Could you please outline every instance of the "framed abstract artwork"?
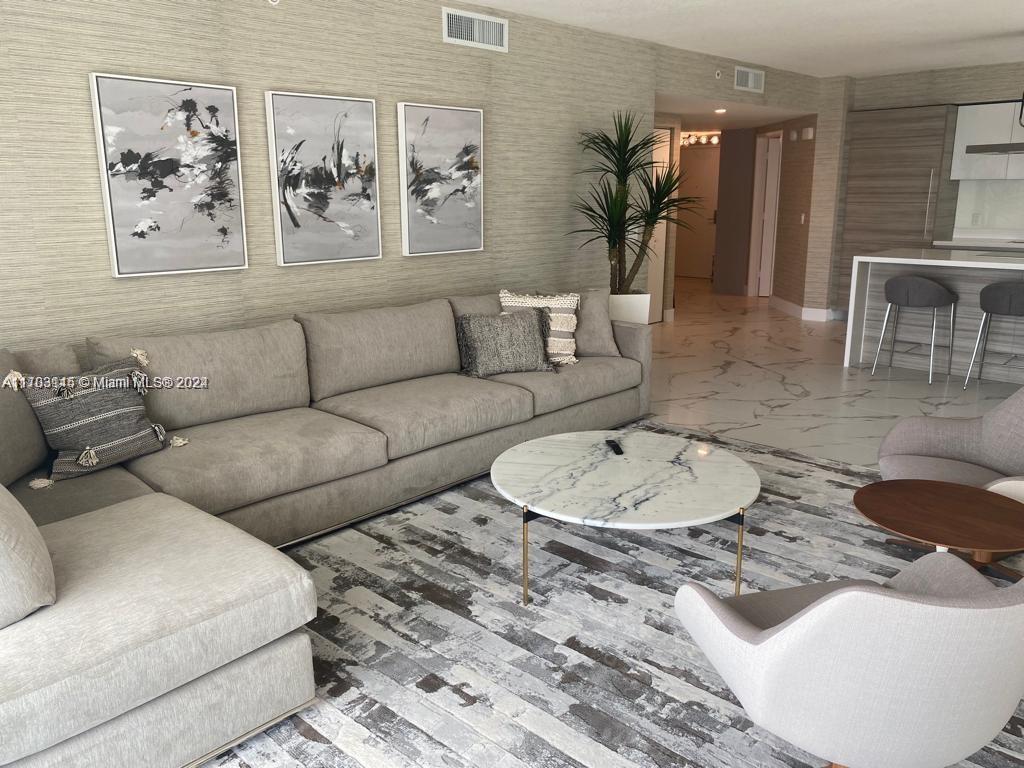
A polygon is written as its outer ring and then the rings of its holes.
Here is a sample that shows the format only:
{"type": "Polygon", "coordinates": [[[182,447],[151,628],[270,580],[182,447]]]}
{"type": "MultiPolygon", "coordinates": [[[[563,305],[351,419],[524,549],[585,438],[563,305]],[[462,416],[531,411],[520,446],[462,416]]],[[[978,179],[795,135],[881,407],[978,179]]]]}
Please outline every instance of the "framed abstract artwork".
{"type": "Polygon", "coordinates": [[[272,91],[265,92],[272,181],[275,199],[275,227],[278,264],[284,266],[381,258],[381,238],[377,170],[375,101],[367,99],[272,91]]]}
{"type": "Polygon", "coordinates": [[[93,73],[90,81],[113,276],[124,277],[245,269],[247,262],[235,95],[234,87],[93,73]]]}
{"type": "Polygon", "coordinates": [[[483,250],[483,114],[481,109],[461,108],[408,103],[398,103],[401,197],[401,215],[404,255],[425,255],[483,250]]]}

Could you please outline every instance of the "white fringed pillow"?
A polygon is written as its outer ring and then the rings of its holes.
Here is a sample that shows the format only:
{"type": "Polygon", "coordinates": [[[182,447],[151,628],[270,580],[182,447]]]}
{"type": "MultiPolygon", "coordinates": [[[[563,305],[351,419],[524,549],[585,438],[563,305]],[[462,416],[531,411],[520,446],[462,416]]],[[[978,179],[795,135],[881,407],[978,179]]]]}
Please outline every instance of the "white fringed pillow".
{"type": "Polygon", "coordinates": [[[568,365],[577,363],[575,333],[577,325],[577,313],[580,303],[580,295],[576,293],[545,295],[518,294],[502,289],[499,294],[502,311],[512,311],[529,307],[547,310],[550,318],[549,331],[546,341],[546,352],[549,360],[557,366],[568,365]]]}

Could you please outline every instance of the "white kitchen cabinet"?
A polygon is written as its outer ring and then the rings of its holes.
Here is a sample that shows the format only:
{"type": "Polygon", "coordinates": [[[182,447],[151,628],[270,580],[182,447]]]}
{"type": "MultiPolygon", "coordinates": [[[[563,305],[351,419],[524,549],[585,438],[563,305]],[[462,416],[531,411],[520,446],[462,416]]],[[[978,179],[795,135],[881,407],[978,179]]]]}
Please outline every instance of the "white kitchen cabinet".
{"type": "MultiPolygon", "coordinates": [[[[1006,179],[1024,179],[1024,153],[1015,153],[1009,155],[1007,174],[1006,179]]],[[[1012,119],[1012,124],[1011,143],[1024,145],[1024,126],[1020,125],[1021,107],[1020,101],[1013,104],[1014,108],[1014,113],[1012,119]]]]}
{"type": "Polygon", "coordinates": [[[1010,144],[1019,102],[1002,102],[1002,103],[961,106],[958,111],[951,175],[950,179],[1007,179],[1010,154],[974,154],[966,152],[969,146],[1000,144],[1010,144]]]}

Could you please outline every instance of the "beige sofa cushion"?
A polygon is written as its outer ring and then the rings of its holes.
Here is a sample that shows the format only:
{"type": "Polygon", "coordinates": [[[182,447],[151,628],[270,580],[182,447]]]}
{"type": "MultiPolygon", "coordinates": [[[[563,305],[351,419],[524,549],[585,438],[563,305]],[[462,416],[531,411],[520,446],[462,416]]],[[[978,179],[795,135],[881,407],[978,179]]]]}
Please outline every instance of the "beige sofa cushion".
{"type": "Polygon", "coordinates": [[[0,632],[0,723],[4,724],[0,747],[0,765],[39,751],[106,721],[271,642],[307,622],[315,616],[316,593],[309,575],[288,557],[233,526],[169,496],[151,494],[41,528],[54,561],[58,601],[0,632]]]}
{"type": "MultiPolygon", "coordinates": [[[[387,435],[387,458],[393,459],[497,428],[529,420],[533,415],[532,396],[525,389],[454,374],[442,374],[379,386],[333,397],[316,403],[314,407],[370,426],[387,435]]],[[[551,372],[539,375],[555,376],[551,372]]]]}
{"type": "Polygon", "coordinates": [[[394,382],[459,370],[460,364],[453,313],[448,301],[440,299],[407,306],[360,310],[336,314],[300,314],[295,317],[304,327],[309,353],[310,385],[313,400],[317,401],[335,395],[394,382]]]}
{"type": "Polygon", "coordinates": [[[621,354],[615,342],[609,311],[609,289],[590,289],[581,293],[580,307],[578,311],[578,322],[575,335],[577,348],[576,353],[578,357],[588,356],[617,357],[621,354]]]}
{"type": "Polygon", "coordinates": [[[309,406],[309,395],[305,342],[301,327],[292,320],[246,329],[176,336],[91,338],[87,341],[94,366],[128,357],[133,349],[144,350],[149,361],[146,371],[151,378],[189,379],[207,377],[207,388],[151,387],[146,397],[147,411],[151,420],[169,430],[282,409],[309,406]]]}
{"type": "Polygon", "coordinates": [[[354,474],[387,463],[385,436],[366,426],[308,407],[253,415],[189,428],[175,433],[188,438],[189,444],[139,458],[128,463],[127,469],[155,490],[178,497],[212,514],[216,514],[279,495],[354,474]]]}
{"type": "MultiPolygon", "coordinates": [[[[48,448],[44,434],[31,406],[22,391],[17,391],[12,388],[0,388],[0,481],[0,485],[8,485],[24,474],[40,466],[48,458],[48,448]]],[[[17,358],[5,349],[0,349],[0,382],[13,370],[24,374],[31,372],[22,369],[17,358]]]]}
{"type": "Polygon", "coordinates": [[[20,478],[10,486],[10,491],[26,510],[38,526],[45,525],[99,509],[130,499],[153,493],[152,489],[141,480],[120,466],[116,466],[58,482],[46,488],[34,489],[28,484],[34,479],[46,479],[46,471],[43,467],[20,478]]]}
{"type": "Polygon", "coordinates": [[[497,315],[502,311],[497,292],[472,296],[457,296],[448,298],[455,318],[468,314],[497,315]]]}
{"type": "MultiPolygon", "coordinates": [[[[22,619],[40,607],[52,604],[55,598],[55,583],[51,559],[38,528],[26,511],[6,488],[0,485],[0,630],[22,619]]],[[[6,673],[5,666],[0,663],[1,679],[6,673]]]]}
{"type": "Polygon", "coordinates": [[[532,393],[535,413],[539,415],[638,386],[642,377],[642,365],[637,361],[621,357],[582,357],[575,365],[560,367],[557,374],[531,372],[502,374],[491,377],[490,380],[524,388],[532,393]]]}

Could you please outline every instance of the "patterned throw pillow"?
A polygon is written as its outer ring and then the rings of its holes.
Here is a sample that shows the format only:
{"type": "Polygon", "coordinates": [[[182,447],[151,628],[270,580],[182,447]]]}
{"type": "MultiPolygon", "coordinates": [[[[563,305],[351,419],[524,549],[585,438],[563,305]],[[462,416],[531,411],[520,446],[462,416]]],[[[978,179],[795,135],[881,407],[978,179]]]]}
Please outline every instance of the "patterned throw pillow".
{"type": "Polygon", "coordinates": [[[539,295],[517,294],[501,289],[499,297],[503,311],[512,311],[526,307],[546,309],[550,317],[550,329],[546,343],[547,354],[550,361],[556,365],[567,365],[577,363],[575,333],[577,323],[577,311],[580,301],[580,295],[575,293],[551,295],[539,295]]]}
{"type": "Polygon", "coordinates": [[[26,377],[25,394],[36,414],[48,443],[58,454],[52,468],[51,480],[69,479],[163,449],[165,442],[164,428],[147,420],[143,399],[146,378],[136,359],[127,359],[110,363],[80,375],[45,377],[26,377]]]}
{"type": "Polygon", "coordinates": [[[505,373],[555,370],[545,354],[545,339],[547,335],[547,315],[544,310],[532,309],[497,315],[469,314],[459,316],[456,320],[457,337],[463,373],[478,377],[484,377],[505,373]]]}

